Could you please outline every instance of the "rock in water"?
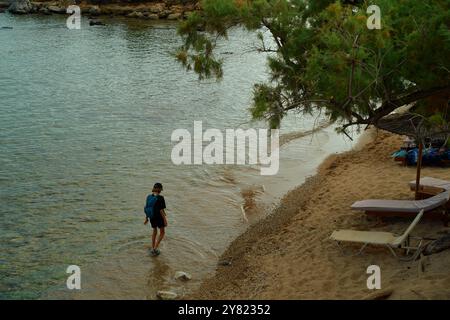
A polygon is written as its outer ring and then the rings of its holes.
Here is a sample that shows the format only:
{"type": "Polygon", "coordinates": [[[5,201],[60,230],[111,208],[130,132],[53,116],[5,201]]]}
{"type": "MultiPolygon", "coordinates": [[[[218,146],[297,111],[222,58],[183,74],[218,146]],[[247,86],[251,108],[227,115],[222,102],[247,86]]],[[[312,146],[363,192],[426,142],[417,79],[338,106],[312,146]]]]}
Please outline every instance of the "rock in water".
{"type": "Polygon", "coordinates": [[[192,279],[192,276],[189,274],[185,272],[181,271],[177,271],[174,276],[176,280],[180,280],[187,281],[192,279]]]}
{"type": "Polygon", "coordinates": [[[147,16],[148,19],[153,20],[158,20],[159,18],[158,14],[149,13],[147,16]]]}
{"type": "Polygon", "coordinates": [[[88,11],[88,13],[92,16],[99,16],[101,14],[101,10],[100,10],[99,6],[95,5],[95,6],[90,7],[88,11]]]}
{"type": "Polygon", "coordinates": [[[59,0],[57,1],[58,5],[57,3],[58,6],[66,9],[68,6],[73,5],[78,5],[77,1],[75,0],[59,0]]]}
{"type": "Polygon", "coordinates": [[[52,5],[51,5],[47,7],[48,11],[52,13],[61,14],[65,14],[66,12],[66,8],[52,5]]]}
{"type": "Polygon", "coordinates": [[[133,11],[133,12],[127,15],[127,17],[134,18],[144,18],[144,14],[141,12],[137,11],[133,11]]]}
{"type": "Polygon", "coordinates": [[[166,4],[162,2],[158,3],[150,3],[149,6],[149,11],[154,14],[158,14],[166,9],[166,4]]]}
{"type": "Polygon", "coordinates": [[[168,17],[171,12],[170,10],[164,10],[158,13],[159,18],[164,19],[168,17]]]}
{"type": "Polygon", "coordinates": [[[0,9],[7,9],[10,5],[10,3],[8,2],[0,1],[0,9]]]}
{"type": "Polygon", "coordinates": [[[173,300],[177,298],[179,296],[175,293],[170,291],[158,291],[156,295],[159,299],[164,300],[173,300]]]}
{"type": "Polygon", "coordinates": [[[47,9],[49,8],[43,7],[38,10],[40,13],[47,15],[49,15],[52,13],[47,9]]]}
{"type": "Polygon", "coordinates": [[[102,21],[98,20],[90,20],[89,23],[90,26],[105,26],[105,25],[102,21]]]}
{"type": "Polygon", "coordinates": [[[180,13],[171,13],[173,14],[169,14],[167,17],[168,20],[178,20],[182,18],[182,14],[180,13]]]}
{"type": "Polygon", "coordinates": [[[34,11],[34,7],[29,0],[14,0],[11,4],[8,9],[9,12],[15,14],[26,14],[30,13],[34,11]]]}

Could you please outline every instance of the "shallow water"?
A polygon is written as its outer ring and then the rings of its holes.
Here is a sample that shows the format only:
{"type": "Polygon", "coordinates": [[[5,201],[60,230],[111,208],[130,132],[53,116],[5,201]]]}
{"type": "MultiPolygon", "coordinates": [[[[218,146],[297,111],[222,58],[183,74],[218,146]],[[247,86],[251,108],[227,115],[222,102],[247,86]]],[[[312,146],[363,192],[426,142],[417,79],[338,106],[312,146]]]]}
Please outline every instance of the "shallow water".
{"type": "MultiPolygon", "coordinates": [[[[281,170],[275,177],[264,177],[252,166],[174,166],[170,160],[172,131],[179,128],[193,129],[193,120],[203,121],[204,128],[235,128],[250,120],[247,108],[251,102],[252,84],[266,79],[265,57],[250,51],[256,42],[255,36],[242,30],[233,30],[229,41],[219,49],[224,59],[225,78],[220,82],[198,82],[195,75],[184,72],[170,54],[180,44],[174,23],[157,24],[116,20],[107,22],[107,27],[89,27],[84,20],[81,30],[67,30],[63,16],[14,16],[0,13],[0,26],[10,26],[14,29],[0,29],[0,298],[109,298],[154,299],[156,290],[171,289],[183,295],[195,288],[203,278],[213,272],[219,256],[230,242],[251,223],[262,217],[287,190],[303,182],[327,154],[350,148],[351,144],[335,134],[331,127],[309,136],[294,140],[281,148],[281,170]],[[145,197],[156,180],[164,184],[169,217],[168,234],[162,245],[162,255],[155,259],[148,255],[150,229],[142,224],[145,197]],[[82,290],[73,292],[66,289],[66,267],[73,264],[80,266],[82,273],[82,290]],[[190,272],[194,279],[185,285],[172,280],[174,273],[179,270],[190,272]],[[249,194],[257,202],[244,213],[241,208],[249,194]]],[[[314,120],[291,116],[283,125],[283,133],[310,129],[314,120]]],[[[261,128],[265,124],[250,124],[261,128]]]]}

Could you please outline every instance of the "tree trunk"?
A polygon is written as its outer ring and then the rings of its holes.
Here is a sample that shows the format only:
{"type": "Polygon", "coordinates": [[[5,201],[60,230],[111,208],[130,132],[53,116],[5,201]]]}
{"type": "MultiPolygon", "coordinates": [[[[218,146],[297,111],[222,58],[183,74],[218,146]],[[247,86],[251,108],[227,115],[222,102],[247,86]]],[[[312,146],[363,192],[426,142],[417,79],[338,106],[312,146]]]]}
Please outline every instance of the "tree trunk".
{"type": "Polygon", "coordinates": [[[417,163],[416,183],[415,194],[415,199],[418,200],[419,200],[420,179],[421,175],[422,160],[423,154],[423,143],[421,142],[419,142],[419,147],[417,163]]]}

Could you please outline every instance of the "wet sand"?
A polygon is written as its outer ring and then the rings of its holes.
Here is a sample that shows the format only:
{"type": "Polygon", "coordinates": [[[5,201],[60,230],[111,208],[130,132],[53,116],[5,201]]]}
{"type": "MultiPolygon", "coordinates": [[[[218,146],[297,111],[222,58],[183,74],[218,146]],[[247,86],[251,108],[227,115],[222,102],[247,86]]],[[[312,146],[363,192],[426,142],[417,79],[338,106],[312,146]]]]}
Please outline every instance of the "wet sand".
{"type": "MultiPolygon", "coordinates": [[[[410,191],[407,183],[415,178],[415,168],[401,166],[389,156],[401,145],[402,137],[379,131],[373,131],[370,138],[353,151],[331,156],[319,166],[319,173],[288,193],[271,215],[253,225],[233,242],[218,261],[230,262],[223,265],[219,263],[214,276],[204,281],[196,292],[186,298],[205,299],[363,299],[375,293],[367,288],[367,267],[374,264],[380,266],[382,290],[393,291],[388,299],[450,299],[450,276],[447,269],[450,264],[450,250],[422,258],[422,261],[406,262],[398,261],[384,248],[369,248],[360,256],[345,256],[329,238],[333,230],[340,229],[372,230],[402,233],[411,221],[407,219],[393,219],[383,222],[376,219],[367,219],[363,213],[350,210],[350,205],[355,201],[368,198],[395,199],[412,199],[415,195],[410,191]]],[[[422,220],[413,232],[415,236],[436,238],[450,231],[439,221],[422,220]]],[[[424,168],[421,175],[450,180],[450,168],[424,168]]]]}

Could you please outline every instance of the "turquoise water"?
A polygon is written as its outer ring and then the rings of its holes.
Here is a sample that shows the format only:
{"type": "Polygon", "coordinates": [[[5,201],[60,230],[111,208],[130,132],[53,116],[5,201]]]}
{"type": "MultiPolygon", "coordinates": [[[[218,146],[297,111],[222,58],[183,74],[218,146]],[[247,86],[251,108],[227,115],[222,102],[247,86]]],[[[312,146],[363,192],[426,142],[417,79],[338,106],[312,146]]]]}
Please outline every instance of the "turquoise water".
{"type": "MultiPolygon", "coordinates": [[[[81,30],[67,30],[63,16],[13,16],[0,13],[0,26],[10,26],[14,29],[0,29],[0,299],[73,298],[153,298],[155,290],[167,288],[187,292],[196,286],[203,277],[213,272],[217,258],[231,240],[248,225],[240,210],[243,189],[264,183],[254,169],[211,166],[174,166],[170,159],[172,131],[179,128],[193,129],[193,120],[202,120],[205,128],[234,128],[250,120],[247,109],[251,101],[253,83],[266,79],[265,57],[250,51],[256,42],[254,35],[241,30],[233,30],[229,41],[219,49],[225,61],[225,78],[219,83],[212,81],[199,83],[195,75],[184,72],[170,54],[180,44],[174,24],[156,24],[116,20],[107,22],[107,27],[89,27],[84,20],[81,30]],[[146,195],[157,180],[164,184],[169,216],[168,236],[162,247],[163,255],[155,259],[148,256],[149,229],[143,226],[143,206],[146,195]],[[67,265],[80,265],[82,272],[82,291],[70,293],[65,286],[67,265]],[[171,279],[176,270],[188,271],[194,275],[194,281],[181,287],[171,279]]],[[[296,129],[311,126],[312,119],[296,123],[296,129]]],[[[317,148],[309,142],[304,143],[301,150],[317,148]]],[[[291,130],[295,127],[288,120],[284,130],[291,130]]]]}

